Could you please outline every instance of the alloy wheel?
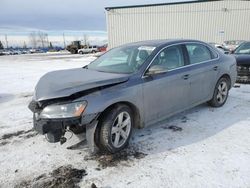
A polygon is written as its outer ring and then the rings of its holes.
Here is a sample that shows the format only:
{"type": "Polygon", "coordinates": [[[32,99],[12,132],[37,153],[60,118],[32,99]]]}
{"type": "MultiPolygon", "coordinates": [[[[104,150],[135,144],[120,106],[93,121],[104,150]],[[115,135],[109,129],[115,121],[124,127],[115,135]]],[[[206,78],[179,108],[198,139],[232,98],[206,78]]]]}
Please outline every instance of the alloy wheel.
{"type": "Polygon", "coordinates": [[[219,104],[225,103],[223,102],[226,100],[228,93],[228,87],[226,81],[222,81],[218,86],[218,92],[216,97],[219,104]]]}
{"type": "Polygon", "coordinates": [[[131,118],[128,112],[122,111],[124,112],[119,113],[116,118],[112,126],[111,131],[111,139],[112,145],[116,148],[122,147],[125,142],[126,142],[129,137],[129,136],[131,129],[131,118]]]}

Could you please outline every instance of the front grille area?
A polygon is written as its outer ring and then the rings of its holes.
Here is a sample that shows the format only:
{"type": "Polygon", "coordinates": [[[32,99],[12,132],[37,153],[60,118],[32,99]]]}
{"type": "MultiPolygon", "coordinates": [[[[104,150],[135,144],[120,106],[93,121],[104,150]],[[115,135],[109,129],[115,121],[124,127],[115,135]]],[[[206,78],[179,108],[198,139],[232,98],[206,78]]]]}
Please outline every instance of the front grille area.
{"type": "Polygon", "coordinates": [[[237,82],[240,83],[249,84],[250,82],[250,66],[237,66],[237,74],[238,74],[237,78],[237,82]]]}
{"type": "Polygon", "coordinates": [[[237,66],[238,77],[239,76],[250,76],[250,67],[248,66],[237,66]]]}

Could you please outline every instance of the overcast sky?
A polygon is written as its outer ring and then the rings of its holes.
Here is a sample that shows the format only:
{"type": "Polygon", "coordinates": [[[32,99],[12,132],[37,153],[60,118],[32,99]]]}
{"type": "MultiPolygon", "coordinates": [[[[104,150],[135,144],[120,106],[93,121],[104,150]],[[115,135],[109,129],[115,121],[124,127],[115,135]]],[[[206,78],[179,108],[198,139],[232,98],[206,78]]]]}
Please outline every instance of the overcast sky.
{"type": "Polygon", "coordinates": [[[20,28],[20,30],[24,30],[27,28],[45,30],[91,30],[106,31],[105,12],[104,7],[111,6],[116,6],[131,5],[142,4],[163,3],[170,2],[187,1],[185,0],[119,0],[0,0],[0,29],[15,28],[20,28]]]}

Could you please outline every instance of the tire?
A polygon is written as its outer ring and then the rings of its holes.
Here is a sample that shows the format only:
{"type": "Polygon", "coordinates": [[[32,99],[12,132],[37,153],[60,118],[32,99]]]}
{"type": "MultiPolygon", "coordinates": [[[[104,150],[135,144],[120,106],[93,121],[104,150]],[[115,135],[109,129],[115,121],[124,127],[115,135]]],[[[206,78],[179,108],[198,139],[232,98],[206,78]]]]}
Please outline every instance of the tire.
{"type": "Polygon", "coordinates": [[[73,49],[70,50],[71,54],[77,54],[77,51],[73,49]]]}
{"type": "Polygon", "coordinates": [[[220,78],[216,85],[214,92],[213,97],[208,103],[210,106],[215,107],[220,107],[224,105],[227,100],[229,91],[229,80],[227,78],[223,77],[221,78],[220,78]]]}
{"type": "Polygon", "coordinates": [[[79,53],[80,54],[84,54],[81,50],[79,53]]]}
{"type": "Polygon", "coordinates": [[[93,50],[91,53],[95,53],[97,52],[93,50]]]}
{"type": "Polygon", "coordinates": [[[118,105],[113,108],[104,114],[101,119],[96,132],[96,137],[95,139],[97,147],[99,148],[101,152],[106,153],[115,153],[123,149],[128,145],[130,137],[132,132],[133,122],[133,114],[131,109],[126,105],[118,105]]]}

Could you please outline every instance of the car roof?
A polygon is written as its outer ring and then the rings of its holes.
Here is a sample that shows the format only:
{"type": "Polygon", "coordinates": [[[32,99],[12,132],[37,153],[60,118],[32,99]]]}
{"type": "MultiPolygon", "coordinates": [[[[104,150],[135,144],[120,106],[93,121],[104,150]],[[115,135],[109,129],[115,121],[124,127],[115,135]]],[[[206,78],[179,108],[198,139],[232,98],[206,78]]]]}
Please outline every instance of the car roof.
{"type": "Polygon", "coordinates": [[[122,45],[122,46],[126,47],[127,46],[150,46],[159,47],[163,45],[168,45],[178,43],[192,42],[196,42],[205,43],[203,42],[198,40],[182,39],[162,39],[158,40],[150,40],[135,42],[122,45]]]}

